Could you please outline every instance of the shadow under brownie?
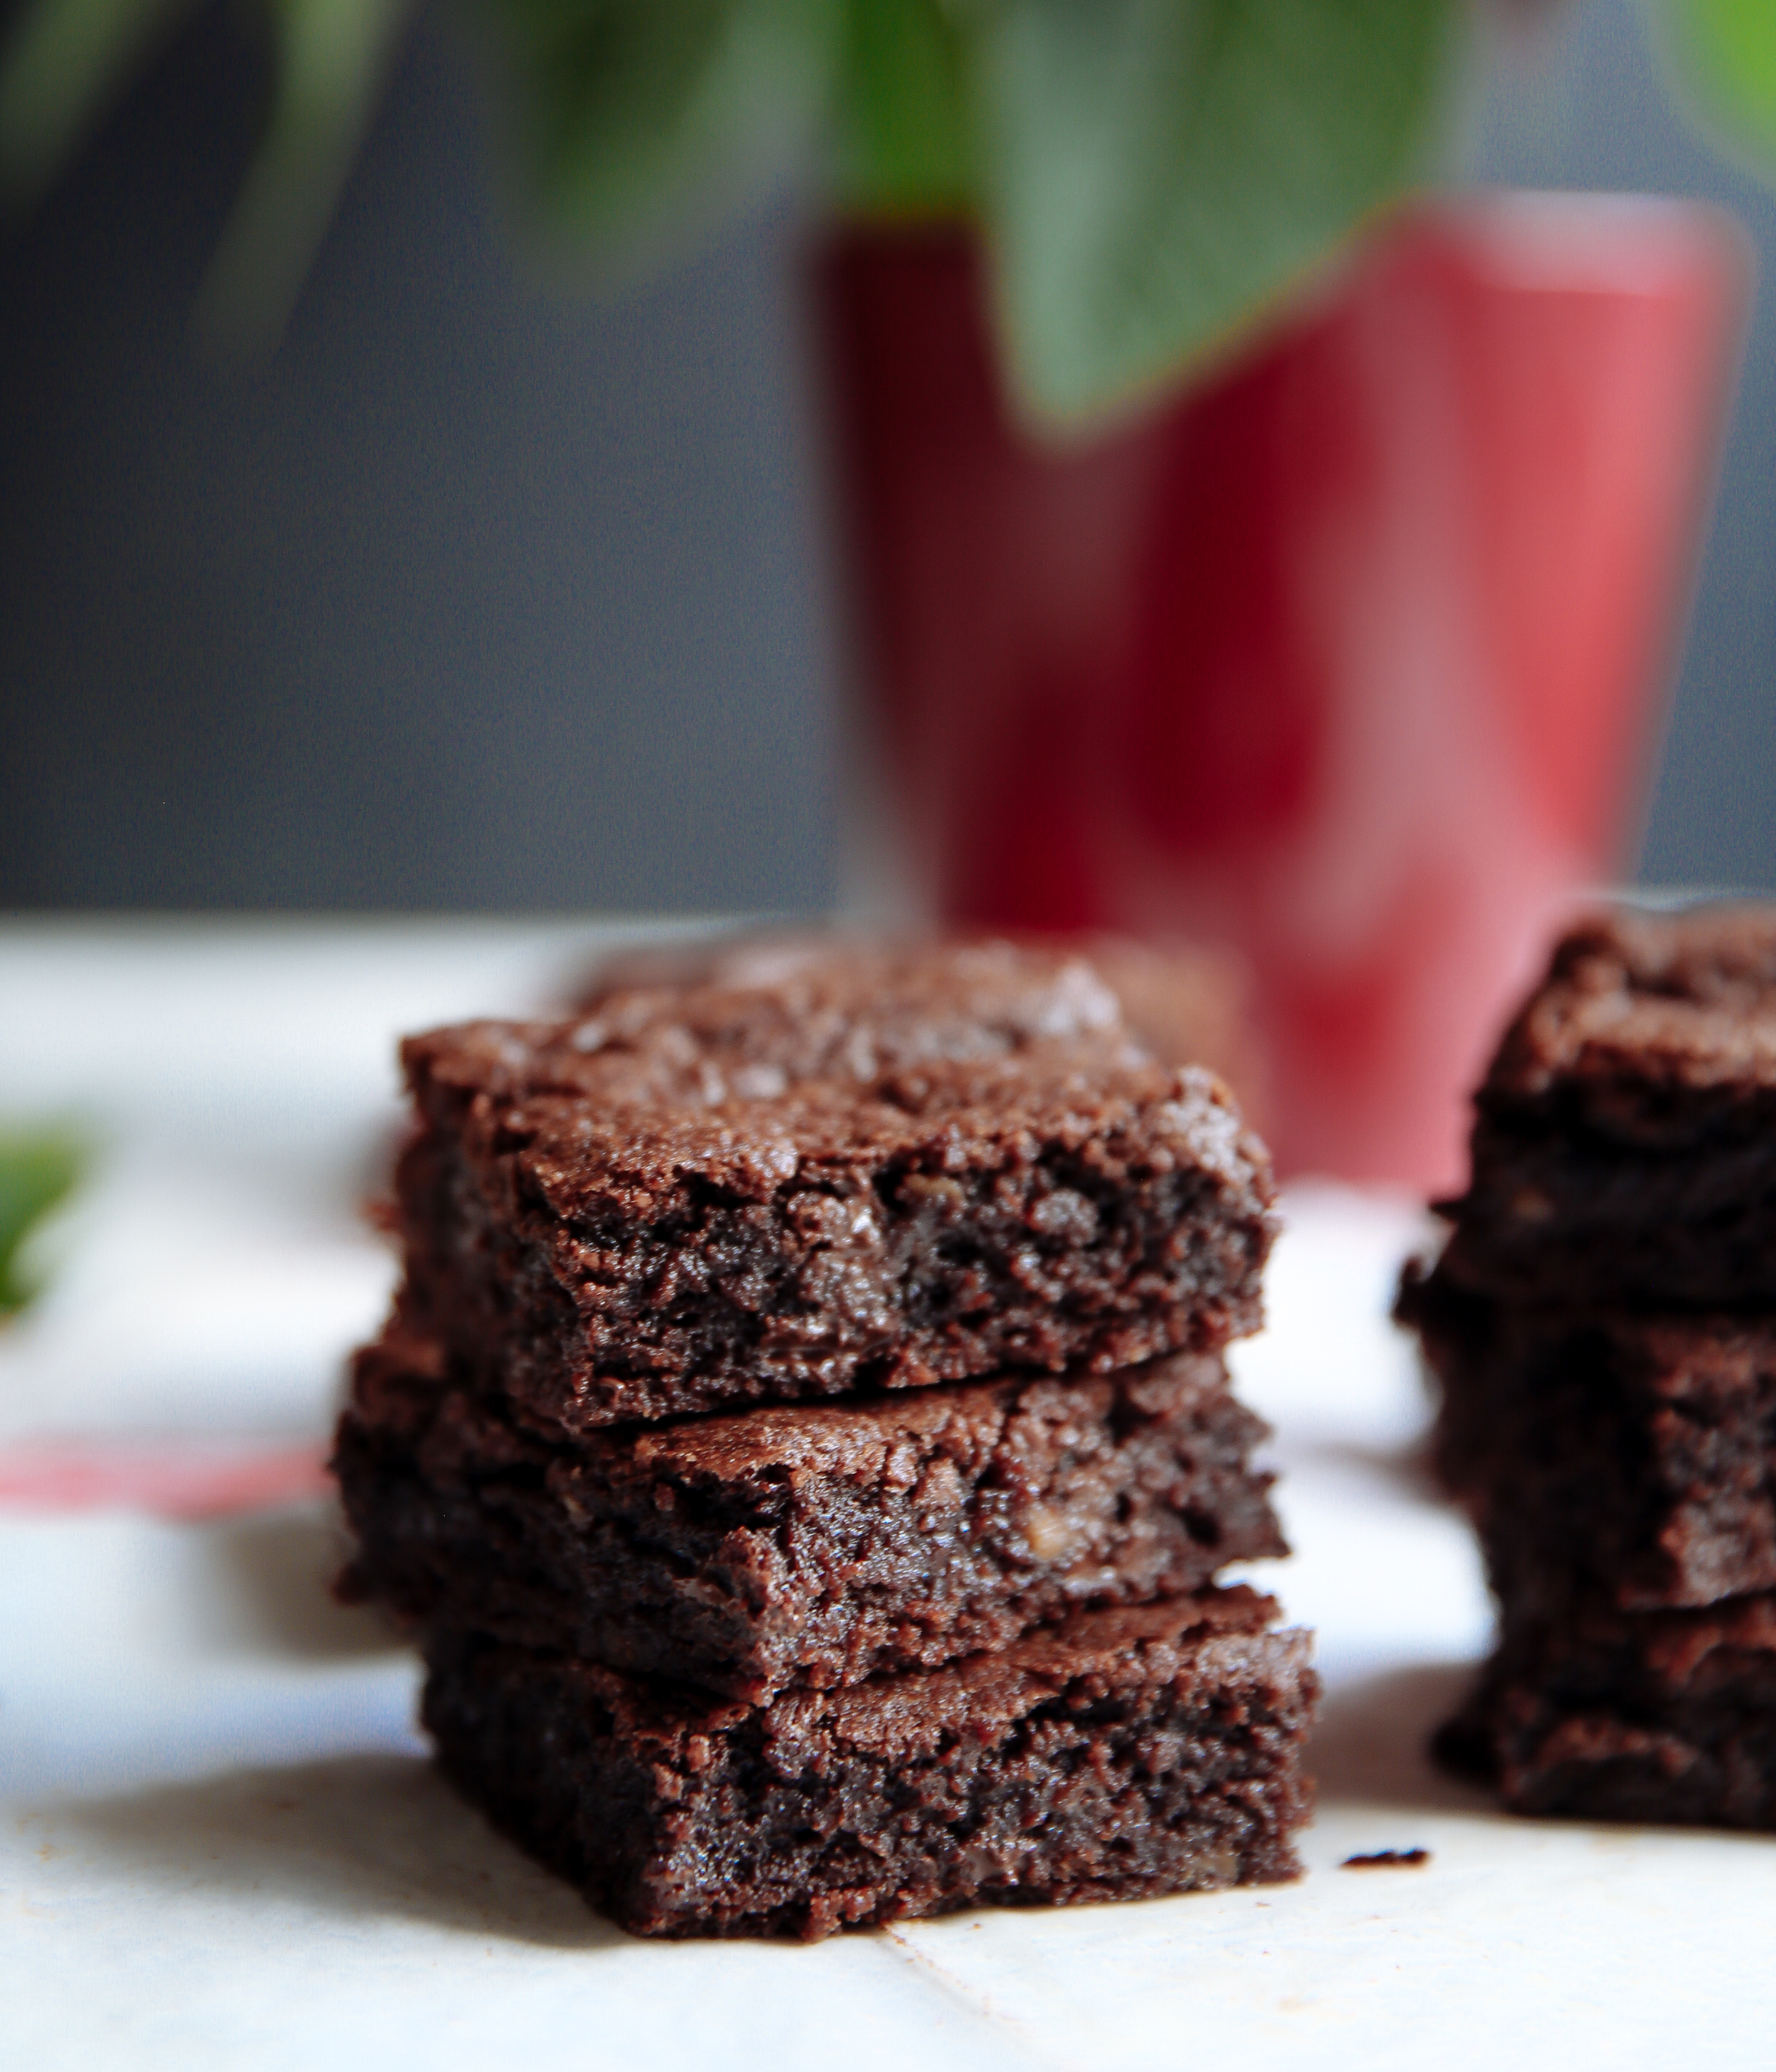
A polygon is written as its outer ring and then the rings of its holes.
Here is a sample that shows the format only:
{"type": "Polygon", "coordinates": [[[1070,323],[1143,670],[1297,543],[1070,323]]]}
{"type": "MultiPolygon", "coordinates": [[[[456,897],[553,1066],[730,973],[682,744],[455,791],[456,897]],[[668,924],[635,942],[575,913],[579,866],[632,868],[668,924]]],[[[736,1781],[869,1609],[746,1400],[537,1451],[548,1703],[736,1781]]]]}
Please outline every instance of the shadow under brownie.
{"type": "Polygon", "coordinates": [[[1155,1605],[1078,1614],[993,1652],[835,1692],[787,1693],[763,1708],[741,1706],[565,1658],[443,1632],[431,1636],[424,1716],[448,1774],[500,1826],[638,1934],[792,1934],[805,1936],[983,1903],[1068,1903],[1290,1879],[1300,1872],[1291,1841],[1312,1805],[1300,1760],[1318,1690],[1304,1633],[1268,1630],[1274,1603],[1240,1588],[1155,1605]]]}
{"type": "Polygon", "coordinates": [[[360,1354],[334,1462],[359,1547],[345,1586],[422,1626],[436,1621],[758,1702],[788,1685],[840,1685],[1005,1645],[1037,1624],[1079,1609],[1190,1593],[1229,1563],[1287,1552],[1252,1452],[1267,1428],[1231,1396],[1220,1357],[1175,1355],[1108,1376],[1005,1376],[839,1404],[762,1408],[549,1443],[452,1379],[440,1347],[394,1338],[360,1354]]]}

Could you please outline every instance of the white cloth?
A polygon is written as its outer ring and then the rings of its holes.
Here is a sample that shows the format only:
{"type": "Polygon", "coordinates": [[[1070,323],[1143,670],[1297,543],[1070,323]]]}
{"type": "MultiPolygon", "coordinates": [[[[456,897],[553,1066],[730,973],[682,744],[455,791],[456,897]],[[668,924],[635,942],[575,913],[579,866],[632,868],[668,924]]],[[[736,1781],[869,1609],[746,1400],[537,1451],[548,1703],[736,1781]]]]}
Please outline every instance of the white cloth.
{"type": "MultiPolygon", "coordinates": [[[[1776,2009],[1776,1841],[1515,1821],[1430,1771],[1421,1745],[1486,1643],[1490,1616],[1470,1536],[1425,1484],[1417,1455],[1428,1408],[1409,1350],[1384,1318],[1395,1272],[1423,1227],[1410,1205],[1330,1187],[1296,1187],[1270,1281],[1271,1327],[1235,1356],[1243,1392],[1276,1425],[1280,1503],[1296,1558],[1253,1572],[1318,1638],[1328,1700],[1314,1757],[1322,1794],[1301,1885],[1109,1907],[979,1913],[817,1946],[648,1944],[623,1937],[458,1806],[422,1758],[410,1659],[324,1594],[335,1527],[319,1503],[180,1524],[113,1507],[63,1514],[0,1506],[0,2060],[10,2067],[236,2066],[785,2068],[1356,2066],[1764,2064],[1776,2009]],[[1343,1870],[1351,1852],[1418,1846],[1433,1852],[1420,1870],[1343,1870]]],[[[391,1045],[399,1029],[479,1010],[520,1011],[554,997],[603,937],[570,927],[159,926],[0,930],[0,1114],[72,1113],[100,1133],[105,1151],[92,1182],[42,1248],[56,1276],[42,1305],[0,1338],[0,1449],[51,1437],[322,1438],[343,1351],[379,1318],[392,1264],[355,1215],[398,1121],[391,1045]]]]}

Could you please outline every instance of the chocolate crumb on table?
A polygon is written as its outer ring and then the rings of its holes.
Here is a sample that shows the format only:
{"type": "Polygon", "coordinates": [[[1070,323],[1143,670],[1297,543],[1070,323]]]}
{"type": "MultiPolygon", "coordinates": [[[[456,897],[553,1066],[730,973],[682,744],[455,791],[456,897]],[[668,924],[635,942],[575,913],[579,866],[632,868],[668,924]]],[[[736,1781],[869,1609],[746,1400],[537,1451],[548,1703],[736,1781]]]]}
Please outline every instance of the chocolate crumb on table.
{"type": "Polygon", "coordinates": [[[1498,1645],[1470,1700],[1434,1743],[1447,1766],[1494,1783],[1508,1806],[1525,1812],[1776,1828],[1776,907],[1724,906],[1678,914],[1605,914],[1570,931],[1505,1038],[1476,1099],[1472,1177],[1436,1266],[1408,1269],[1396,1314],[1417,1330],[1441,1395],[1433,1452],[1441,1479],[1475,1522],[1501,1617],[1498,1645]]]}
{"type": "Polygon", "coordinates": [[[1351,1855],[1342,1860],[1339,1867],[1353,1869],[1421,1868],[1431,1861],[1431,1852],[1421,1846],[1406,1849],[1387,1849],[1351,1855]]]}

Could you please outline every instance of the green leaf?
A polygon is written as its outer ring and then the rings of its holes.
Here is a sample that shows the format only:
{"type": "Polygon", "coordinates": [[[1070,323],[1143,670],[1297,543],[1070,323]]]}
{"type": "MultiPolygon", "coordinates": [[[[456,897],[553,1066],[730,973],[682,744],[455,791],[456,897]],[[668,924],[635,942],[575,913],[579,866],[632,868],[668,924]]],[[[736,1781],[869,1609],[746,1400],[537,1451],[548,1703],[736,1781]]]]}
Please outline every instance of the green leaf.
{"type": "Polygon", "coordinates": [[[836,51],[837,12],[829,0],[482,0],[481,9],[505,64],[520,154],[532,195],[553,223],[611,250],[633,247],[693,210],[707,187],[731,187],[763,163],[783,160],[793,142],[810,130],[827,95],[836,51]]]}
{"type": "Polygon", "coordinates": [[[84,1163],[83,1149],[72,1136],[61,1133],[22,1133],[0,1131],[0,1314],[23,1307],[33,1291],[18,1273],[18,1255],[23,1242],[35,1224],[72,1190],[84,1163]]]}
{"type": "Polygon", "coordinates": [[[1016,388],[1038,418],[1063,422],[1126,398],[1223,343],[1365,216],[1412,183],[1437,130],[1454,43],[1455,0],[974,0],[974,57],[981,98],[982,173],[1001,311],[1016,388]]]}
{"type": "Polygon", "coordinates": [[[374,112],[415,0],[278,0],[272,12],[277,40],[277,78],[269,122],[199,291],[195,319],[198,332],[212,346],[230,352],[266,351],[278,342],[323,237],[374,112]]]}
{"type": "Polygon", "coordinates": [[[0,187],[27,199],[36,197],[59,173],[90,124],[162,34],[193,4],[193,0],[32,0],[15,17],[0,60],[0,187]]]}
{"type": "Polygon", "coordinates": [[[1732,139],[1749,148],[1767,176],[1776,162],[1776,0],[1668,0],[1670,31],[1678,62],[1692,83],[1707,112],[1720,120],[1732,139]]]}
{"type": "Polygon", "coordinates": [[[841,206],[877,214],[906,216],[960,212],[971,208],[976,196],[975,157],[962,37],[943,0],[849,0],[837,90],[835,186],[841,206]]]}

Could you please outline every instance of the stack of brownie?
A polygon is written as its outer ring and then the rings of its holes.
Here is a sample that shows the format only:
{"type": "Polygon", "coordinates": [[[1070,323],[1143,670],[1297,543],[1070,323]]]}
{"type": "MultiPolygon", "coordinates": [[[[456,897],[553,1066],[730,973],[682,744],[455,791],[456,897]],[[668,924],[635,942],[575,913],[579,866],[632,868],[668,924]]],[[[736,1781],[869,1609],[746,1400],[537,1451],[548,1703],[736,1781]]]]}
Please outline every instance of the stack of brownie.
{"type": "Polygon", "coordinates": [[[1264,1428],[1230,1396],[1221,1349],[1260,1322],[1260,1276],[1274,1231],[1267,1161],[1213,1077],[1149,1063],[1092,967],[1063,956],[981,946],[798,952],[747,985],[690,980],[608,990],[573,1021],[467,1025],[409,1040],[402,1054],[418,1118],[397,1178],[406,1278],[384,1338],[359,1355],[335,1458],[358,1550],[346,1583],[417,1629],[429,1668],[423,1714],[450,1775],[505,1829],[635,1930],[664,1934],[826,1931],[980,1901],[1080,1901],[1289,1877],[1309,1794],[1299,1759],[1315,1690],[1304,1634],[1274,1630],[1272,1601],[1212,1581],[1225,1564],[1284,1552],[1252,1449],[1264,1428]]]}
{"type": "Polygon", "coordinates": [[[1443,1392],[1435,1445],[1440,1474],[1476,1520],[1501,1614],[1500,1642],[1474,1697],[1438,1741],[1447,1760],[1497,1779],[1507,1804],[1523,1811],[1776,1827],[1776,910],[1721,907],[1679,915],[1616,914],[1577,927],[1557,946],[1548,974],[1510,1030],[1478,1096],[1469,1191],[1445,1209],[1454,1227],[1433,1272],[1407,1276],[1399,1314],[1417,1327],[1443,1392]]]}

